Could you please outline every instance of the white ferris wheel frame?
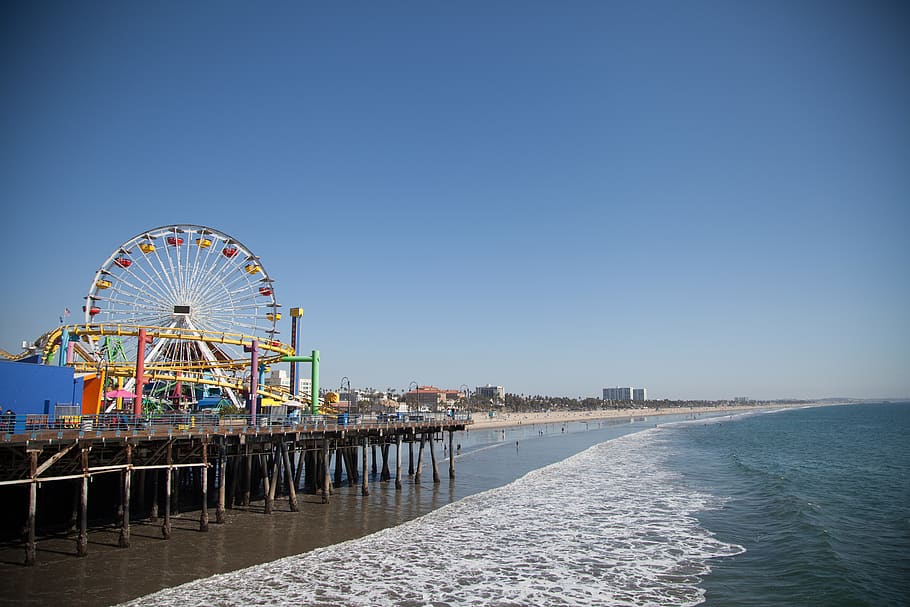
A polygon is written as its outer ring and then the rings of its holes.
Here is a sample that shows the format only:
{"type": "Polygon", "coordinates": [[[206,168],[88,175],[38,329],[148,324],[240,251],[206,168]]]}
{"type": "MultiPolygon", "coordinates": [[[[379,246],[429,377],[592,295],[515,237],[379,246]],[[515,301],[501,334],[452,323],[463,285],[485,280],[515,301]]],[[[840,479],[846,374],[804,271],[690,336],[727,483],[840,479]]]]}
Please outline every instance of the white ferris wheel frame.
{"type": "MultiPolygon", "coordinates": [[[[191,224],[173,224],[141,232],[116,248],[95,274],[84,305],[86,324],[113,324],[184,329],[218,333],[239,333],[275,340],[280,305],[275,296],[273,281],[259,258],[245,245],[231,236],[213,228],[191,224]]],[[[144,355],[146,365],[164,361],[195,366],[210,364],[213,376],[226,377],[226,371],[216,365],[219,361],[243,359],[243,350],[237,346],[217,345],[197,340],[159,339],[144,355]]],[[[131,338],[123,351],[134,360],[138,352],[138,340],[131,338]]],[[[101,342],[97,338],[89,340],[94,353],[103,357],[101,342]]],[[[228,390],[230,400],[236,405],[241,405],[233,390],[228,390]]],[[[135,381],[129,380],[127,388],[131,388],[135,381]]]]}

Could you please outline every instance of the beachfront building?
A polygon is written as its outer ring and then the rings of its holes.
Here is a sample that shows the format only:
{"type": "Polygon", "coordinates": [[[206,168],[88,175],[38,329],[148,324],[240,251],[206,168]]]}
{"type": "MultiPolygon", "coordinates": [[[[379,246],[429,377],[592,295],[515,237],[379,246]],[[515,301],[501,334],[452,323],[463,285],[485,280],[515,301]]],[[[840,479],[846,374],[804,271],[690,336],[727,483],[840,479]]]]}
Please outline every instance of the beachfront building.
{"type": "Polygon", "coordinates": [[[458,390],[448,390],[442,389],[432,386],[419,386],[419,387],[404,394],[405,401],[412,410],[428,409],[434,411],[441,407],[445,408],[460,399],[464,398],[464,393],[458,390]]]}
{"type": "Polygon", "coordinates": [[[608,401],[619,401],[624,402],[633,400],[633,387],[612,387],[612,388],[603,388],[603,400],[608,401]]]}
{"type": "Polygon", "coordinates": [[[493,386],[489,384],[485,386],[476,387],[475,397],[479,399],[491,399],[499,401],[504,401],[505,397],[504,387],[500,386],[493,386]]]}
{"type": "Polygon", "coordinates": [[[634,401],[648,401],[647,394],[647,388],[633,388],[632,399],[634,401]]]}

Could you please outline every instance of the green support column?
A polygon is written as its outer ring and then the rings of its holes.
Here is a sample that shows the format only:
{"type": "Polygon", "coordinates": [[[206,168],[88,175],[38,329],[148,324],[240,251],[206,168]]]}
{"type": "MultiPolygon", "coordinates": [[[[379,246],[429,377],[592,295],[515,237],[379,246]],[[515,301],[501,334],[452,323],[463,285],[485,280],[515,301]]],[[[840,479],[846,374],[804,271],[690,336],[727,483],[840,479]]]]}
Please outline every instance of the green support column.
{"type": "Polygon", "coordinates": [[[311,396],[311,413],[315,415],[319,413],[319,404],[318,400],[319,390],[319,359],[320,355],[318,350],[313,350],[311,356],[306,357],[300,356],[284,356],[280,358],[281,362],[311,362],[311,379],[312,383],[311,396]]]}
{"type": "Polygon", "coordinates": [[[319,413],[319,402],[318,398],[319,392],[319,351],[313,349],[311,359],[311,413],[315,415],[319,413]]]}

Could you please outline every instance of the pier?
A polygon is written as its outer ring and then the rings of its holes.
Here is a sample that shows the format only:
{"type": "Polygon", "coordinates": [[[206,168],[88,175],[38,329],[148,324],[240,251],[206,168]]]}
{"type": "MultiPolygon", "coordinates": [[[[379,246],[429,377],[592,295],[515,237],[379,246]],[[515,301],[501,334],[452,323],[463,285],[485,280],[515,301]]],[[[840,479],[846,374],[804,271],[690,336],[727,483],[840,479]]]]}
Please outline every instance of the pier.
{"type": "Polygon", "coordinates": [[[320,495],[323,503],[330,504],[333,488],[345,481],[360,488],[362,496],[369,496],[369,467],[381,482],[392,482],[390,450],[395,450],[395,488],[400,491],[404,482],[403,449],[408,448],[408,475],[419,484],[428,450],[433,483],[441,480],[434,443],[448,440],[448,476],[454,479],[454,432],[465,430],[472,422],[468,414],[415,412],[386,415],[308,415],[297,418],[260,415],[255,425],[249,415],[175,414],[148,418],[119,414],[65,417],[50,423],[38,416],[4,418],[0,430],[0,491],[6,512],[27,511],[23,525],[24,565],[36,564],[38,506],[43,495],[53,493],[56,511],[64,503],[69,515],[76,556],[87,556],[90,510],[116,513],[120,548],[129,548],[131,516],[160,525],[163,540],[171,538],[171,518],[180,506],[180,492],[190,492],[199,513],[199,531],[225,522],[225,511],[236,505],[249,506],[251,499],[264,499],[265,514],[273,512],[277,499],[286,499],[290,510],[296,512],[299,491],[320,495]],[[104,479],[106,489],[91,499],[94,481],[104,479]],[[9,501],[22,499],[24,508],[9,501]]]}

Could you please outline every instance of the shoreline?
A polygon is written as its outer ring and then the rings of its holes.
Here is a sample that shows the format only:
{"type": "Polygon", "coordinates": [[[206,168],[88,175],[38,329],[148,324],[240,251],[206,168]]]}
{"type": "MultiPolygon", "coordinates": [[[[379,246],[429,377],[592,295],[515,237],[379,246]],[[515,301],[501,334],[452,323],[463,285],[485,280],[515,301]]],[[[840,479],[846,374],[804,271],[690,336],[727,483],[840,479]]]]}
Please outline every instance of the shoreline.
{"type": "Polygon", "coordinates": [[[716,407],[650,407],[604,410],[512,413],[498,413],[491,418],[481,413],[474,414],[473,423],[469,426],[470,430],[478,429],[499,428],[528,425],[595,421],[607,419],[628,418],[644,416],[660,416],[686,414],[717,413],[724,414],[753,410],[801,408],[808,406],[825,406],[829,404],[801,404],[748,405],[716,407]]]}

